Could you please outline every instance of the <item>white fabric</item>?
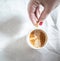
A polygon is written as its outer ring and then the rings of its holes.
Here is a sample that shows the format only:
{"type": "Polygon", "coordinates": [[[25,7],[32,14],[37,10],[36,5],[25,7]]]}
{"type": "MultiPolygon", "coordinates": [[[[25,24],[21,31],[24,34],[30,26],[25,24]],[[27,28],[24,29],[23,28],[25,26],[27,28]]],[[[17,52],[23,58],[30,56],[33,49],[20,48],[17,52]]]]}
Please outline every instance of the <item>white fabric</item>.
{"type": "Polygon", "coordinates": [[[26,39],[28,32],[34,28],[35,28],[32,24],[28,16],[27,10],[27,6],[28,2],[27,0],[0,0],[0,61],[60,61],[60,11],[59,13],[60,9],[60,6],[55,9],[51,14],[51,16],[49,15],[45,20],[45,21],[41,27],[38,27],[44,30],[44,32],[45,30],[48,36],[48,41],[46,46],[42,49],[38,50],[34,50],[29,47],[26,42],[26,39]]]}

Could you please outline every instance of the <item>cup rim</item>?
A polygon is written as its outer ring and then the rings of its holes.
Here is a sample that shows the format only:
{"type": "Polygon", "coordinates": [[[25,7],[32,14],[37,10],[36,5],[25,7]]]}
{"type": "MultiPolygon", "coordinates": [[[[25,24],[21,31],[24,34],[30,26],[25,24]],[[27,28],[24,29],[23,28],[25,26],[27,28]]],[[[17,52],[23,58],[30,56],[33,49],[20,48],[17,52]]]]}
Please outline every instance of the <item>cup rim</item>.
{"type": "Polygon", "coordinates": [[[40,49],[44,48],[47,44],[47,38],[48,40],[47,34],[44,30],[40,29],[34,29],[30,31],[27,36],[27,43],[31,48],[36,49],[40,49]],[[41,47],[37,48],[32,45],[29,40],[30,33],[35,30],[42,30],[46,35],[46,39],[47,37],[45,44],[41,47]]]}

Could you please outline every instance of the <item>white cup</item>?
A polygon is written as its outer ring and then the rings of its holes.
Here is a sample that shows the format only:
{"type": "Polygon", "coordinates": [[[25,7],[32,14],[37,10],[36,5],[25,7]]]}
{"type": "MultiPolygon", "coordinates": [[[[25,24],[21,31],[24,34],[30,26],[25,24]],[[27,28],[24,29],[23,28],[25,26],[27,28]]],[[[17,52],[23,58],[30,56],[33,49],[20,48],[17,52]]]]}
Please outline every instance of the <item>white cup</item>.
{"type": "Polygon", "coordinates": [[[40,49],[45,47],[47,43],[47,39],[48,39],[46,32],[40,29],[34,29],[28,33],[27,38],[27,43],[31,48],[36,49],[40,49]],[[43,46],[38,48],[32,45],[29,39],[29,37],[32,31],[35,31],[33,30],[38,30],[43,31],[46,36],[46,38],[45,42],[43,46]]]}

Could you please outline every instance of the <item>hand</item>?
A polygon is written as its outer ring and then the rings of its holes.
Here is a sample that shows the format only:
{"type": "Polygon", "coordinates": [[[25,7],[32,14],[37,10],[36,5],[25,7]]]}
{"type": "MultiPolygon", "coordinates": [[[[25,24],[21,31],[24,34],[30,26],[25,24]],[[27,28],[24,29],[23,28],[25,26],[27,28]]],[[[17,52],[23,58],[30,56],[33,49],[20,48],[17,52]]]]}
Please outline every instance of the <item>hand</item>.
{"type": "Polygon", "coordinates": [[[28,9],[29,16],[33,24],[36,25],[38,23],[43,22],[43,21],[52,10],[57,6],[59,1],[57,0],[32,0],[29,2],[28,9]],[[41,15],[39,10],[41,8],[38,6],[42,5],[44,8],[43,13],[42,11],[41,15]],[[38,18],[37,14],[40,14],[40,17],[38,18]]]}

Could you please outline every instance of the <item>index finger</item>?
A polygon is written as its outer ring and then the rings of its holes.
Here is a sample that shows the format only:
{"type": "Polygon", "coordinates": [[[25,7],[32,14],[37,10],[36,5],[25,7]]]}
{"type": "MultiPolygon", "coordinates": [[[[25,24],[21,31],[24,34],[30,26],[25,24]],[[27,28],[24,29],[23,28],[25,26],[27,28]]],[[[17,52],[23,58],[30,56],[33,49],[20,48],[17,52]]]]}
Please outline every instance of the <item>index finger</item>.
{"type": "Polygon", "coordinates": [[[31,20],[34,25],[37,23],[38,19],[35,14],[36,8],[38,7],[38,3],[36,1],[32,1],[29,3],[28,10],[29,16],[31,20]]]}

